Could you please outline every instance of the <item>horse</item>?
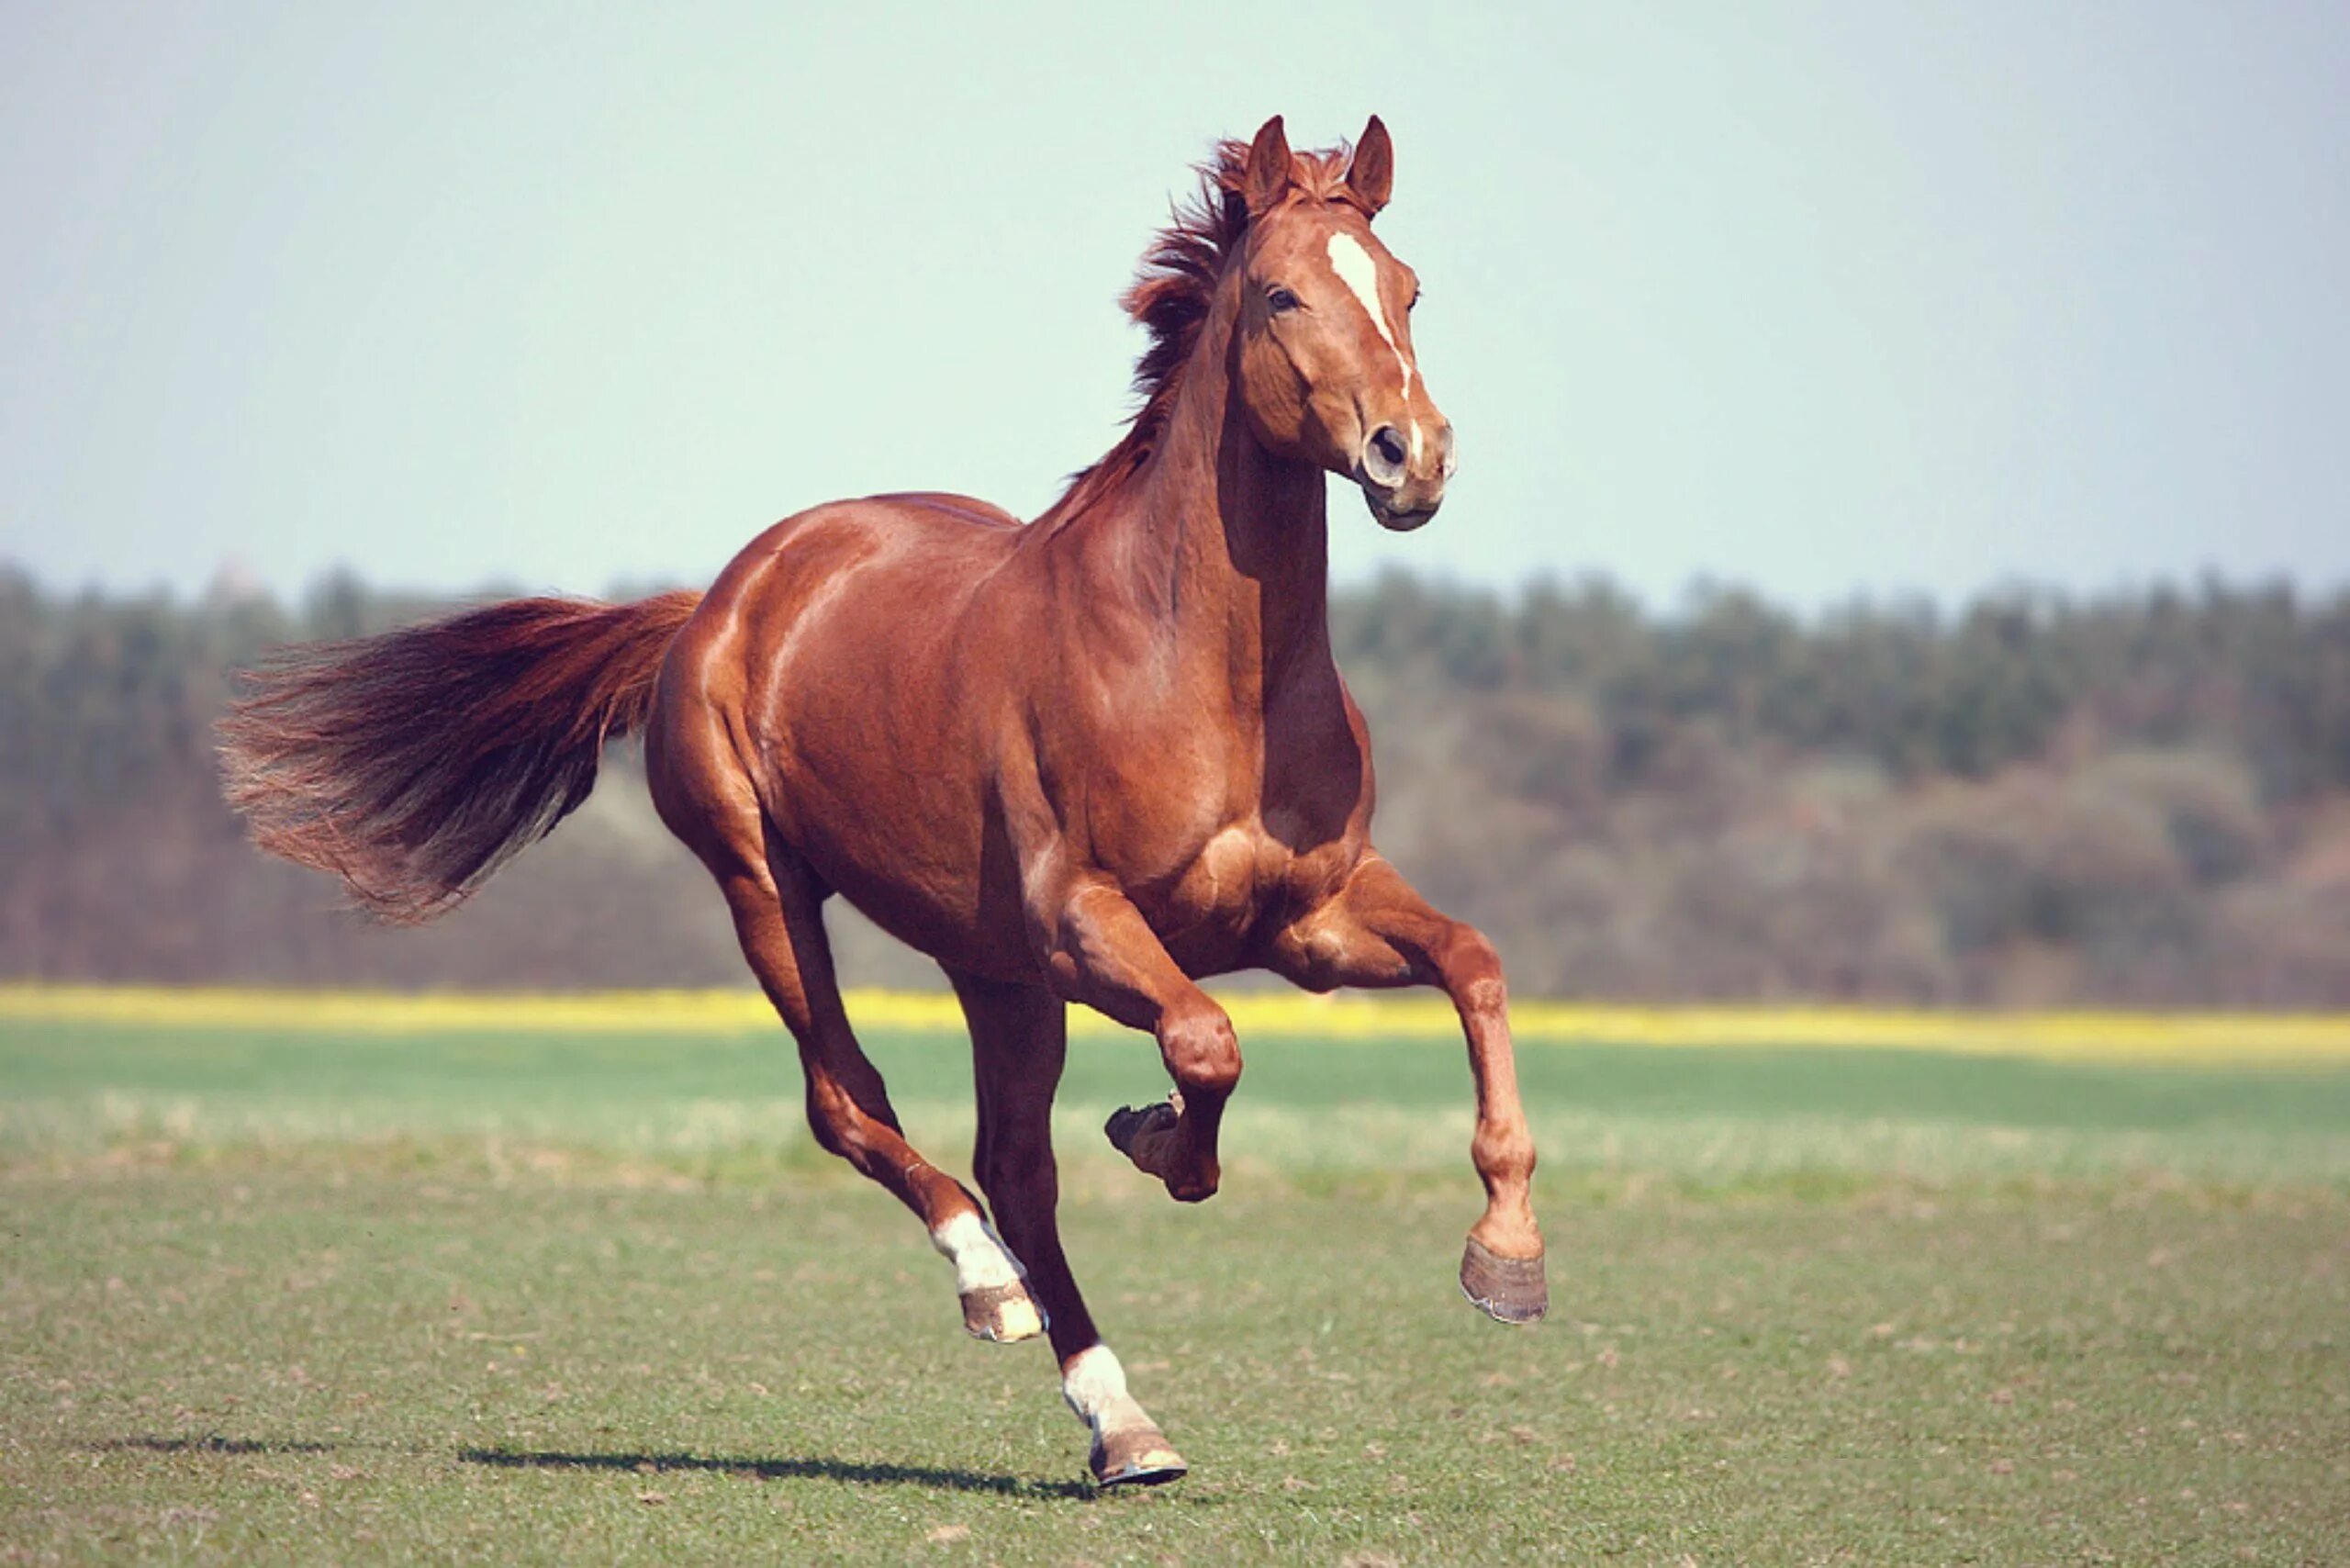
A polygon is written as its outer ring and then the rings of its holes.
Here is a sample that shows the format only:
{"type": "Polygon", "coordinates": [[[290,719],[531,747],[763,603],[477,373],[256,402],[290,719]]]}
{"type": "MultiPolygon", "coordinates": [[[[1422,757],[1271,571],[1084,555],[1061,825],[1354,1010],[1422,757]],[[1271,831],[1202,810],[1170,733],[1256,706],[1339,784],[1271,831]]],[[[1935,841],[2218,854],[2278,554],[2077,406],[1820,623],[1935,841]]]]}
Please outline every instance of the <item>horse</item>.
{"type": "Polygon", "coordinates": [[[637,733],[656,812],[719,884],[748,965],[799,1047],[813,1137],[911,1208],[951,1265],[966,1329],[1000,1344],[1047,1333],[1099,1485],[1160,1483],[1187,1466],[1136,1399],[1081,1297],[1058,1237],[1050,1112],[1064,1062],[1069,1002],[1153,1036],[1173,1086],[1166,1102],[1111,1117],[1109,1141],[1177,1201],[1199,1203],[1218,1190],[1218,1121],[1243,1072],[1233,1023],[1198,980],[1258,968],[1305,988],[1438,986],[1458,1010],[1475,1091],[1472,1158],[1486,1193],[1459,1271],[1464,1294],[1496,1321],[1531,1323],[1547,1309],[1543,1241],[1529,1200],[1535,1152],[1516,1081],[1503,966],[1484,935],[1431,908],[1370,842],[1375,785],[1368,729],[1335,663],[1328,629],[1326,474],[1354,482],[1377,524],[1410,532],[1434,516],[1456,467],[1454,436],[1418,371],[1410,322],[1418,280],[1371,230],[1392,192],[1393,144],[1376,116],[1351,147],[1292,154],[1278,116],[1248,142],[1218,142],[1121,302],[1147,335],[1135,379],[1140,404],[1120,441],[1032,522],[960,494],[909,492],[822,504],[773,525],[708,588],[617,605],[549,598],[499,602],[370,638],[280,650],[253,671],[220,726],[227,794],[263,849],[337,875],[359,908],[400,924],[450,909],[587,798],[607,741],[637,733]],[[976,1063],[978,1196],[910,1145],[844,1010],[822,913],[835,893],[941,966],[968,1021],[976,1063]]]}

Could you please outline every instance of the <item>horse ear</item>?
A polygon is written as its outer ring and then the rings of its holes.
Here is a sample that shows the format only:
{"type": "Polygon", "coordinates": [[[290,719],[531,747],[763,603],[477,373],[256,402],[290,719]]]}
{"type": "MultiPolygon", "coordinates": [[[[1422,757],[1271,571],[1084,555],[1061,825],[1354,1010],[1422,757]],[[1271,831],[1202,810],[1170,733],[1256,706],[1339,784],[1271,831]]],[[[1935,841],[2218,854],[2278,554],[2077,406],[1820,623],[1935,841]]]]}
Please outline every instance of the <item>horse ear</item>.
{"type": "Polygon", "coordinates": [[[1257,133],[1250,147],[1243,184],[1243,195],[1249,215],[1254,218],[1271,209],[1285,195],[1292,179],[1292,157],[1285,135],[1282,118],[1277,115],[1266,121],[1257,133]]]}
{"type": "Polygon", "coordinates": [[[1375,217],[1390,201],[1393,171],[1393,151],[1391,138],[1379,116],[1371,115],[1361,137],[1355,148],[1345,182],[1353,200],[1368,217],[1375,217]]]}

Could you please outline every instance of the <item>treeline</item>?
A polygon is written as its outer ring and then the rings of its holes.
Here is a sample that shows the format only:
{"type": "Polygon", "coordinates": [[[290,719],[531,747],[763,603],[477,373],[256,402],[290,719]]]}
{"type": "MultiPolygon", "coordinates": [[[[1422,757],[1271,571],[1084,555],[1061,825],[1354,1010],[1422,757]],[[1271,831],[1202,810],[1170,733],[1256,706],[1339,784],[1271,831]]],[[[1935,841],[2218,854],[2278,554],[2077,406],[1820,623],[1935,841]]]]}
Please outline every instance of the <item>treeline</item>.
{"type": "MultiPolygon", "coordinates": [[[[1496,596],[1394,576],[1335,600],[1333,637],[1378,743],[1381,844],[1430,895],[1495,936],[1520,992],[1633,998],[1833,998],[1959,1004],[2350,1005],[2350,598],[2218,583],[2079,599],[2020,589],[1947,613],[1923,602],[1798,616],[1738,590],[1706,590],[1662,614],[1601,581],[1496,596]]],[[[201,600],[56,596],[0,572],[0,976],[529,986],[737,983],[743,977],[717,897],[653,818],[639,784],[615,777],[581,814],[450,920],[422,932],[379,932],[334,915],[328,885],[251,853],[217,796],[208,734],[236,667],[273,643],[375,631],[436,608],[333,580],[295,608],[233,592],[201,600]]],[[[854,978],[927,984],[926,965],[844,919],[845,967],[854,978]]]]}
{"type": "Polygon", "coordinates": [[[1336,605],[1333,633],[1346,667],[1480,693],[1523,692],[1605,723],[1616,760],[1634,776],[1669,737],[1695,725],[1734,745],[1762,745],[1863,759],[1902,780],[1943,775],[1976,779],[2064,751],[2119,745],[2221,748],[2251,769],[2265,801],[2288,801],[2350,785],[2350,593],[2307,602],[2287,586],[2236,588],[2221,582],[2083,600],[2020,588],[1982,599],[1952,616],[1924,600],[1904,606],[1853,605],[1809,622],[1740,589],[1700,588],[1678,615],[1657,617],[1606,580],[1538,586],[1516,599],[1424,584],[1399,574],[1336,605]]]}

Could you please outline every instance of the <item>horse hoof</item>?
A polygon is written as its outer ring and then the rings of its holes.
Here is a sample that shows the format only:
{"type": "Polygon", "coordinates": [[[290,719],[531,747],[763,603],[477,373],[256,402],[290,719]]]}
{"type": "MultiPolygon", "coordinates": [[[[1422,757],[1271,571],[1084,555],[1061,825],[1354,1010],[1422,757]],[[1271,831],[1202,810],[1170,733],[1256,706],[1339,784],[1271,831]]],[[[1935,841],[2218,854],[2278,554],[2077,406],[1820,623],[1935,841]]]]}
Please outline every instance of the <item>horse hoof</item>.
{"type": "Polygon", "coordinates": [[[1144,1425],[1108,1432],[1095,1438],[1089,1461],[1097,1484],[1103,1488],[1129,1485],[1156,1486],[1177,1479],[1186,1474],[1188,1467],[1155,1426],[1144,1425]]]}
{"type": "Polygon", "coordinates": [[[1203,1202],[1217,1192],[1221,1174],[1212,1159],[1203,1169],[1184,1162],[1176,1137],[1181,1122],[1180,1099],[1171,1095],[1169,1101],[1141,1107],[1125,1107],[1113,1113],[1104,1125],[1104,1134],[1113,1146],[1144,1173],[1159,1179],[1174,1200],[1191,1204],[1203,1202]]]}
{"type": "Polygon", "coordinates": [[[1130,1159],[1136,1159],[1136,1139],[1145,1132],[1163,1134],[1173,1129],[1179,1115],[1169,1103],[1161,1102],[1146,1106],[1128,1106],[1114,1111],[1104,1124],[1104,1133],[1113,1147],[1130,1159]]]}
{"type": "Polygon", "coordinates": [[[1467,1240],[1460,1274],[1461,1290],[1470,1302],[1498,1322],[1521,1325],[1536,1322],[1547,1313],[1548,1296],[1544,1255],[1539,1253],[1531,1259],[1507,1259],[1492,1252],[1472,1236],[1467,1240]]]}
{"type": "Polygon", "coordinates": [[[975,1338],[997,1343],[1013,1343],[1032,1338],[1044,1332],[1048,1324],[1042,1312],[1022,1284],[978,1288],[960,1296],[966,1329],[975,1338]]]}

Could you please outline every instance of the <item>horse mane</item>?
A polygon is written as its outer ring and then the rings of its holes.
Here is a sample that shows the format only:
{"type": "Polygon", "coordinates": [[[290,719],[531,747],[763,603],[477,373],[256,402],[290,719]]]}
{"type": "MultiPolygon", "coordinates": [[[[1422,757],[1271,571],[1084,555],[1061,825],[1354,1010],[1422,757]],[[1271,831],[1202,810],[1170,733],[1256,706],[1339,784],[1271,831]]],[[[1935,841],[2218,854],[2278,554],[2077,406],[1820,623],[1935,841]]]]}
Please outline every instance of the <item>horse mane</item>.
{"type": "MultiPolygon", "coordinates": [[[[1250,144],[1224,139],[1195,169],[1199,185],[1192,197],[1173,203],[1169,224],[1155,235],[1119,305],[1150,339],[1137,363],[1132,387],[1139,402],[1125,434],[1106,456],[1073,476],[1060,497],[1037,521],[1041,524],[1065,520],[1087,510],[1140,467],[1155,449],[1171,411],[1226,263],[1239,252],[1249,224],[1243,190],[1250,144]]],[[[1292,185],[1310,200],[1349,200],[1345,182],[1352,154],[1349,144],[1332,149],[1292,153],[1292,185]]]]}

